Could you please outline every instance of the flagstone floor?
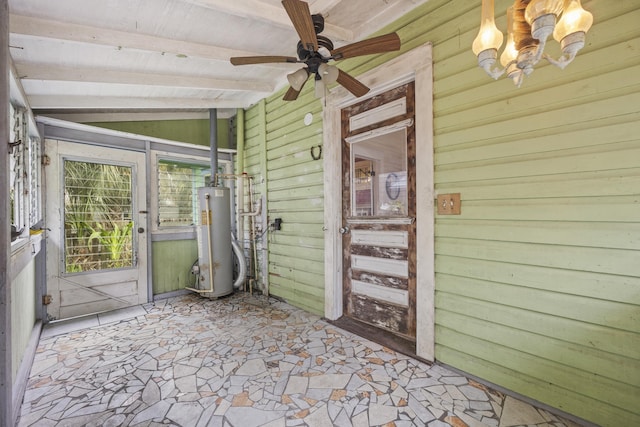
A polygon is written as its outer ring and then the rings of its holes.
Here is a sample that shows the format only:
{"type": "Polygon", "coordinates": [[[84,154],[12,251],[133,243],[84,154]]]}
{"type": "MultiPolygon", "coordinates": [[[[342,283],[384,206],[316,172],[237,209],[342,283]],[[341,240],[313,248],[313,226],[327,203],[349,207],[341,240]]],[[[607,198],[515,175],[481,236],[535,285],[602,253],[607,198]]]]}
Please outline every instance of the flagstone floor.
{"type": "Polygon", "coordinates": [[[334,327],[315,316],[273,299],[239,293],[221,300],[209,300],[190,295],[155,302],[123,313],[124,320],[111,316],[87,325],[87,319],[46,328],[40,342],[21,410],[18,426],[164,426],[229,427],[348,426],[509,427],[513,426],[574,427],[579,425],[484,386],[437,365],[431,366],[334,327]]]}

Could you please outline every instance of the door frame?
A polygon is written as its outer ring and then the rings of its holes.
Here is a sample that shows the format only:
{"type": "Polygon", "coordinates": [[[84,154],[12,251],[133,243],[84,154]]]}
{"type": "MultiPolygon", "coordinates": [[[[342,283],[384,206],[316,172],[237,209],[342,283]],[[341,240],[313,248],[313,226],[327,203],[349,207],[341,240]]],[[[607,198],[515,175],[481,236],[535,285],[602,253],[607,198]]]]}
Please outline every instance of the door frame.
{"type": "MultiPolygon", "coordinates": [[[[435,237],[434,216],[433,93],[432,47],[430,43],[426,43],[403,54],[357,78],[372,89],[366,97],[371,97],[411,81],[415,81],[416,180],[417,229],[416,234],[417,245],[416,286],[416,355],[432,362],[435,358],[435,259],[434,241],[435,237]]],[[[336,320],[343,315],[343,288],[342,236],[339,231],[342,221],[342,162],[341,145],[341,109],[365,99],[354,97],[342,87],[336,87],[325,99],[323,111],[323,166],[326,179],[324,188],[325,270],[325,318],[336,320]]]]}
{"type": "MultiPolygon", "coordinates": [[[[149,287],[148,256],[149,251],[147,201],[147,189],[146,152],[93,144],[88,144],[52,138],[45,138],[45,153],[51,162],[44,171],[48,183],[46,191],[46,223],[51,230],[47,244],[54,248],[47,251],[45,294],[51,294],[54,281],[58,282],[55,289],[59,290],[62,282],[83,288],[77,281],[100,282],[102,278],[115,276],[119,280],[136,278],[136,303],[130,304],[118,297],[111,297],[127,305],[120,308],[149,302],[148,291],[149,287]],[[124,166],[132,168],[132,193],[133,201],[132,220],[134,224],[132,235],[136,242],[134,246],[134,266],[126,268],[111,270],[90,271],[76,274],[64,273],[64,206],[60,204],[63,199],[64,187],[64,165],[67,160],[91,162],[124,166]],[[145,232],[137,233],[138,226],[145,232]]],[[[54,295],[51,304],[46,310],[49,315],[55,315],[56,320],[63,320],[74,317],[93,314],[102,311],[62,315],[60,293],[54,295]]],[[[86,292],[100,294],[100,292],[90,288],[86,292]]]]}

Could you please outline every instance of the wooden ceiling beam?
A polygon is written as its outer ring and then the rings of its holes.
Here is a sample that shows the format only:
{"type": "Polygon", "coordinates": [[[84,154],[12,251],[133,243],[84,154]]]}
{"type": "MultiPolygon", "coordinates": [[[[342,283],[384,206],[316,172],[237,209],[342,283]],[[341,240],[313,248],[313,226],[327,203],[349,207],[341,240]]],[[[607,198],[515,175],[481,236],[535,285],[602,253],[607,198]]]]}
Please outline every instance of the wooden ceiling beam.
{"type": "Polygon", "coordinates": [[[209,45],[128,32],[56,21],[20,15],[10,14],[10,33],[99,45],[108,46],[121,49],[139,50],[164,54],[169,54],[213,60],[228,61],[231,56],[254,56],[262,53],[244,51],[209,45]]]}
{"type": "Polygon", "coordinates": [[[41,80],[92,83],[123,84],[136,85],[174,87],[219,90],[259,92],[270,93],[275,90],[275,85],[267,82],[240,80],[228,80],[190,76],[127,72],[115,70],[78,68],[36,63],[15,63],[21,80],[41,80]]]}
{"type": "Polygon", "coordinates": [[[197,109],[224,108],[247,108],[261,97],[253,97],[247,100],[187,98],[143,97],[96,96],[78,95],[30,95],[29,100],[32,108],[36,110],[42,109],[59,110],[70,109],[81,110],[98,109],[102,110],[107,109],[197,109]]]}
{"type": "MultiPolygon", "coordinates": [[[[293,28],[290,20],[286,12],[283,7],[274,6],[258,0],[230,1],[228,0],[184,0],[188,3],[216,10],[220,12],[257,21],[264,22],[284,28],[293,28]]],[[[353,31],[325,22],[325,28],[322,34],[330,38],[347,42],[354,41],[354,35],[353,31]]],[[[324,13],[341,0],[319,0],[311,5],[312,13],[324,13]]]]}

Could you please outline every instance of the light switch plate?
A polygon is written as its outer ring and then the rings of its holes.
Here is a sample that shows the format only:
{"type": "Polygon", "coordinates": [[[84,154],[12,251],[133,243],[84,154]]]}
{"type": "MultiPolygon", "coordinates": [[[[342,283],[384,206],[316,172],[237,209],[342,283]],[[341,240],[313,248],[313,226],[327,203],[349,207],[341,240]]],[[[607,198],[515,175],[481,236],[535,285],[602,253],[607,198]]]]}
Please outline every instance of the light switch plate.
{"type": "Polygon", "coordinates": [[[437,213],[440,215],[461,215],[461,197],[460,193],[450,193],[448,194],[441,194],[437,196],[437,213]]]}

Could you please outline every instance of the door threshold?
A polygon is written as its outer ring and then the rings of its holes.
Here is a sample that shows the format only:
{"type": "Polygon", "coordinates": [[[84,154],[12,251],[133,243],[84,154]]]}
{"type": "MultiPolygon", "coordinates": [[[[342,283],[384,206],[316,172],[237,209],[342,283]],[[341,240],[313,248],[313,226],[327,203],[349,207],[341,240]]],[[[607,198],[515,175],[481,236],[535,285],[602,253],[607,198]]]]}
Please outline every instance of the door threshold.
{"type": "Polygon", "coordinates": [[[75,317],[51,321],[45,325],[41,334],[41,338],[44,338],[67,333],[118,322],[131,319],[140,316],[145,316],[147,312],[143,305],[136,305],[103,312],[78,316],[75,317]]]}
{"type": "Polygon", "coordinates": [[[399,336],[392,333],[346,316],[343,316],[336,320],[322,319],[335,326],[362,337],[402,354],[406,355],[431,365],[432,363],[421,358],[416,353],[416,342],[399,336]]]}

